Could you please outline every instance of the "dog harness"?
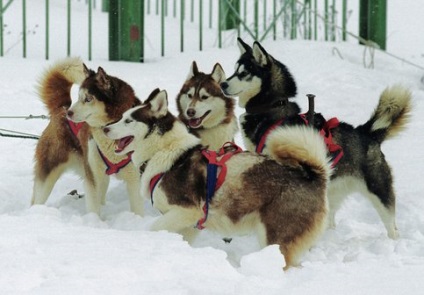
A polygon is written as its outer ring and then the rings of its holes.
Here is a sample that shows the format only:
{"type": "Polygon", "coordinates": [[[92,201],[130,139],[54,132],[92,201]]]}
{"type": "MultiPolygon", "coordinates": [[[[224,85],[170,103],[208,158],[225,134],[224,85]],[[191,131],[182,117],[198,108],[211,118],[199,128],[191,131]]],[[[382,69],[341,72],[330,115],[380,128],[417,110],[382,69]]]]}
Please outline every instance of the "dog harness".
{"type": "MultiPolygon", "coordinates": [[[[337,164],[344,154],[341,146],[334,143],[331,131],[331,129],[336,128],[339,124],[339,120],[334,117],[329,120],[325,122],[323,128],[319,132],[323,138],[329,152],[331,153],[333,158],[331,166],[334,168],[336,164],[337,164]]],[[[261,154],[265,146],[266,140],[271,131],[282,125],[284,120],[282,118],[269,127],[262,136],[255,150],[256,152],[261,154]]],[[[304,121],[305,125],[309,124],[305,114],[300,114],[301,119],[304,121]]]]}
{"type": "MultiPolygon", "coordinates": [[[[98,151],[101,157],[107,168],[106,168],[105,172],[107,175],[111,175],[117,173],[123,168],[131,162],[131,153],[128,154],[127,158],[126,158],[121,161],[117,163],[114,163],[107,159],[101,151],[97,145],[97,147],[98,151]]],[[[67,120],[70,128],[73,134],[77,137],[79,132],[83,126],[84,122],[76,123],[70,120],[67,120]]]]}
{"type": "MultiPolygon", "coordinates": [[[[242,152],[242,149],[234,143],[228,142],[222,146],[218,152],[206,149],[202,150],[202,154],[208,161],[207,167],[206,186],[206,199],[202,209],[204,215],[197,223],[195,227],[200,230],[205,229],[204,224],[208,218],[209,205],[214,195],[216,190],[220,188],[225,180],[227,172],[227,167],[225,163],[234,155],[238,153],[242,152]],[[218,172],[218,168],[220,168],[219,174],[218,172]]],[[[150,193],[152,205],[153,205],[153,192],[159,182],[165,173],[161,173],[154,176],[150,181],[150,193]]]]}

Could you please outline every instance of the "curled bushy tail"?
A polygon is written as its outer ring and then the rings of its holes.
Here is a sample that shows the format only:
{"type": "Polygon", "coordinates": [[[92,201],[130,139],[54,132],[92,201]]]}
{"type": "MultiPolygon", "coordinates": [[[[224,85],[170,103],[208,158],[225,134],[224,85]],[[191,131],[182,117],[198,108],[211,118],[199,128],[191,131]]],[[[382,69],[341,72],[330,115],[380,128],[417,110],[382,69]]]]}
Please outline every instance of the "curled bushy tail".
{"type": "Polygon", "coordinates": [[[73,84],[81,84],[85,78],[84,65],[81,59],[77,57],[72,57],[59,60],[46,70],[41,77],[38,84],[38,92],[39,96],[48,109],[50,116],[59,112],[65,107],[66,108],[70,107],[71,103],[70,91],[73,84]]]}
{"type": "Polygon", "coordinates": [[[411,109],[411,92],[407,89],[399,85],[395,85],[385,89],[380,96],[379,102],[374,112],[369,121],[362,126],[368,134],[380,143],[387,139],[391,138],[395,136],[404,129],[409,121],[411,109]]]}
{"type": "Polygon", "coordinates": [[[269,135],[266,144],[269,156],[278,162],[282,164],[307,165],[310,169],[323,178],[329,180],[332,172],[330,160],[327,156],[327,149],[322,136],[315,130],[309,127],[300,125],[301,126],[287,126],[279,127],[269,135]]]}

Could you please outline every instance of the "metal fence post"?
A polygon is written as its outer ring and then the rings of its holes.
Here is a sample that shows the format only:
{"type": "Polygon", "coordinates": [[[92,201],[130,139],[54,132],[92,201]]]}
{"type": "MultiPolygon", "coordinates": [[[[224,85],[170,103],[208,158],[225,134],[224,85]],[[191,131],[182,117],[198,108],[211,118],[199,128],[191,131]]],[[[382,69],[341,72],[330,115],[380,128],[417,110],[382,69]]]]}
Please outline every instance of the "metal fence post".
{"type": "Polygon", "coordinates": [[[3,54],[3,0],[0,0],[0,55],[2,58],[3,54]]]}
{"type": "Polygon", "coordinates": [[[203,34],[202,36],[203,28],[203,0],[199,0],[199,50],[202,51],[203,45],[203,34]]]}
{"type": "Polygon", "coordinates": [[[71,0],[68,0],[67,3],[67,56],[70,56],[71,52],[71,0]]]}
{"type": "MultiPolygon", "coordinates": [[[[387,9],[386,0],[360,0],[360,9],[359,30],[360,36],[364,39],[373,41],[378,44],[381,49],[386,50],[386,23],[387,9]]],[[[362,44],[364,42],[359,42],[362,44]]]]}
{"type": "Polygon", "coordinates": [[[26,58],[26,50],[27,46],[26,41],[27,41],[26,22],[26,0],[22,0],[22,15],[23,21],[22,25],[23,25],[22,31],[23,45],[23,57],[26,58]]]}
{"type": "Polygon", "coordinates": [[[180,51],[183,52],[184,50],[184,28],[185,10],[185,2],[186,1],[182,0],[180,2],[180,51]]]}
{"type": "Polygon", "coordinates": [[[45,27],[46,25],[45,32],[46,36],[45,45],[45,57],[47,61],[49,58],[49,0],[46,0],[45,3],[45,13],[46,11],[45,20],[45,27]]]}

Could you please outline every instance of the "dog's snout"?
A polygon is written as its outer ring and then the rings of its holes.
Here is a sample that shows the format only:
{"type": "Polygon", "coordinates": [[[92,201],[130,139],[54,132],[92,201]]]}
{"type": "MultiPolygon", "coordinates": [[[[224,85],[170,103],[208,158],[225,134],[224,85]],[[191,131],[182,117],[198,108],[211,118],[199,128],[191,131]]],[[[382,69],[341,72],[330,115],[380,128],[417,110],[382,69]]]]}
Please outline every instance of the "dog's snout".
{"type": "Polygon", "coordinates": [[[196,113],[195,109],[191,108],[190,107],[187,111],[187,116],[192,117],[194,117],[196,113]]]}
{"type": "Polygon", "coordinates": [[[106,127],[104,127],[103,130],[104,133],[107,134],[110,132],[110,128],[106,127]]]}
{"type": "Polygon", "coordinates": [[[226,90],[228,87],[229,86],[227,82],[222,82],[220,85],[220,86],[222,90],[226,90]]]}
{"type": "Polygon", "coordinates": [[[67,116],[68,118],[72,118],[74,114],[75,113],[71,110],[68,110],[67,112],[67,116]]]}

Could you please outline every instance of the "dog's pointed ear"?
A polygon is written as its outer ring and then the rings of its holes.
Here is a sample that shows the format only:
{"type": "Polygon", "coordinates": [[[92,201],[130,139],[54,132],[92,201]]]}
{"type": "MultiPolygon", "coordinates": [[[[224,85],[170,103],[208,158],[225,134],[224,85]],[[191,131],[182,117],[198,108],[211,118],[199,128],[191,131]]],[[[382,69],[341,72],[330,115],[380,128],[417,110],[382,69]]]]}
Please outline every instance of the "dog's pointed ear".
{"type": "Polygon", "coordinates": [[[84,62],[83,64],[83,72],[86,78],[90,76],[93,71],[90,70],[85,64],[84,62]]]}
{"type": "Polygon", "coordinates": [[[260,44],[259,42],[255,41],[253,45],[253,55],[255,60],[259,65],[264,66],[268,64],[268,54],[265,50],[260,44]]]}
{"type": "Polygon", "coordinates": [[[224,71],[222,67],[219,63],[216,63],[213,68],[211,76],[212,76],[213,80],[217,82],[218,84],[226,80],[226,76],[224,71]]]}
{"type": "Polygon", "coordinates": [[[167,92],[164,90],[157,92],[157,94],[150,100],[151,110],[157,118],[165,116],[168,112],[168,105],[167,92]]]}
{"type": "Polygon", "coordinates": [[[106,89],[110,88],[110,81],[108,76],[102,67],[98,67],[98,70],[96,74],[96,79],[102,87],[106,88],[106,89]]]}
{"type": "Polygon", "coordinates": [[[237,43],[240,50],[240,55],[244,54],[246,52],[251,52],[252,50],[252,48],[247,44],[239,37],[237,39],[237,43]]]}
{"type": "Polygon", "coordinates": [[[199,74],[199,71],[197,65],[195,61],[193,61],[191,65],[189,73],[186,79],[187,80],[191,79],[193,76],[194,78],[194,76],[199,74]]]}

